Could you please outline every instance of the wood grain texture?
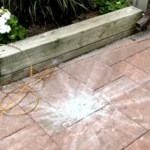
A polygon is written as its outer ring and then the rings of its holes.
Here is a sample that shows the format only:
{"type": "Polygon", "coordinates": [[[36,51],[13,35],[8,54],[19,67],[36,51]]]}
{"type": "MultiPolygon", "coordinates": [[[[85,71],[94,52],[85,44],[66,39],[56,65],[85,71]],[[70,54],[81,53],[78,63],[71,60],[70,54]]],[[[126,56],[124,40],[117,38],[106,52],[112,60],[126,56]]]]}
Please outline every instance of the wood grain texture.
{"type": "MultiPolygon", "coordinates": [[[[32,63],[32,65],[40,64],[47,61],[57,58],[64,58],[60,60],[62,61],[56,60],[60,63],[64,61],[68,60],[72,58],[101,47],[114,41],[118,39],[132,34],[135,26],[136,21],[140,18],[142,13],[139,9],[132,7],[128,7],[108,14],[83,21],[79,23],[75,24],[45,33],[34,37],[28,38],[22,41],[14,43],[12,45],[21,49],[21,51],[15,48],[9,47],[8,45],[4,46],[0,46],[0,76],[2,77],[11,74],[29,67],[32,63]]],[[[49,64],[52,66],[58,64],[55,59],[55,63],[49,64]]]]}

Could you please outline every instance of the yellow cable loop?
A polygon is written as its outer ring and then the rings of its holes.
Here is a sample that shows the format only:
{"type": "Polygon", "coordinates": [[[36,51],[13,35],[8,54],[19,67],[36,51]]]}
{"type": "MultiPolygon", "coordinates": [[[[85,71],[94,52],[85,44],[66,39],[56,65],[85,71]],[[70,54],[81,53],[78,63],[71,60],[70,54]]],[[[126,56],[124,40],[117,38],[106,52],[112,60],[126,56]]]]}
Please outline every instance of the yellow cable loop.
{"type": "MultiPolygon", "coordinates": [[[[30,83],[28,79],[27,83],[25,83],[16,88],[12,91],[6,94],[7,95],[3,97],[0,102],[0,115],[4,114],[7,115],[24,115],[30,113],[35,110],[38,105],[40,99],[37,94],[36,91],[34,91],[30,86],[29,88],[29,83],[30,83]],[[35,98],[36,103],[35,106],[26,112],[25,112],[9,113],[10,109],[11,110],[20,104],[25,98],[28,94],[28,93],[32,93],[36,99],[35,98]],[[26,94],[17,102],[11,102],[6,106],[3,108],[2,105],[7,97],[13,92],[18,90],[16,89],[19,89],[26,90],[26,94]]],[[[29,73],[30,77],[34,76],[33,75],[33,68],[31,60],[28,56],[29,55],[27,55],[19,48],[10,44],[9,44],[6,46],[12,47],[19,50],[21,52],[27,57],[31,65],[30,64],[29,73]]],[[[4,86],[5,82],[5,80],[3,83],[1,83],[0,87],[1,89],[3,84],[4,86]]],[[[5,44],[0,44],[0,46],[3,45],[5,44]]],[[[18,93],[22,91],[20,91],[16,93],[20,94],[18,93]]]]}
{"type": "Polygon", "coordinates": [[[8,106],[2,109],[0,109],[0,110],[2,114],[11,115],[22,115],[30,113],[35,110],[38,105],[39,101],[39,97],[38,97],[36,92],[29,87],[28,86],[26,87],[36,98],[36,105],[28,111],[27,112],[23,112],[22,114],[22,112],[14,113],[6,113],[15,107],[22,102],[22,101],[25,97],[25,95],[22,99],[21,97],[21,100],[16,103],[11,103],[8,105],[6,105],[8,106]]]}

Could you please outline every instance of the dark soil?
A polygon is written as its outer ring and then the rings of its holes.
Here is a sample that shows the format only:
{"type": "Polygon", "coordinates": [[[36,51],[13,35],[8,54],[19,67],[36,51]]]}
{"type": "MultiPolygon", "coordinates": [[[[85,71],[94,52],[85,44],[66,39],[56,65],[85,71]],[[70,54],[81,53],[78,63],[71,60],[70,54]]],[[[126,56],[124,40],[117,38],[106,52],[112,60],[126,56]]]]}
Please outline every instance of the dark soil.
{"type": "MultiPolygon", "coordinates": [[[[44,26],[32,26],[27,28],[27,37],[29,37],[43,33],[47,31],[49,31],[63,26],[57,26],[57,25],[53,23],[49,23],[51,24],[48,24],[44,26]]],[[[92,18],[96,16],[98,16],[98,11],[92,11],[84,13],[81,14],[75,19],[70,23],[68,23],[68,25],[71,24],[75,23],[88,19],[92,18]]]]}

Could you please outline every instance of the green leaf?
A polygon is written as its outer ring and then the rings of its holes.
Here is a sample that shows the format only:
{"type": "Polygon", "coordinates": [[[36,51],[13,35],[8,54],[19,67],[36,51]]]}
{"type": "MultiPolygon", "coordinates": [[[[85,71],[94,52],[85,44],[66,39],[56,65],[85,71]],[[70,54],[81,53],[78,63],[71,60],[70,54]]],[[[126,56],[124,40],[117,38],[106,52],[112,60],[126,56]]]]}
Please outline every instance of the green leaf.
{"type": "Polygon", "coordinates": [[[18,22],[18,20],[16,16],[12,15],[11,14],[10,18],[7,23],[8,24],[12,27],[13,27],[17,26],[18,22]]]}

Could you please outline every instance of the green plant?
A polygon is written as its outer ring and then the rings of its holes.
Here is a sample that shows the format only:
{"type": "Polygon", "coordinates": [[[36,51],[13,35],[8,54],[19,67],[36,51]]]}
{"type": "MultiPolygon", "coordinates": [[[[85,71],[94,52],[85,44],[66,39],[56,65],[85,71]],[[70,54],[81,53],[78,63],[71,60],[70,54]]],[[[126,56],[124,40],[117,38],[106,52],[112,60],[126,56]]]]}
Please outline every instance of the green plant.
{"type": "Polygon", "coordinates": [[[0,11],[0,44],[6,44],[12,42],[16,42],[14,41],[20,40],[24,38],[25,38],[25,28],[23,26],[19,25],[17,17],[16,17],[10,13],[7,9],[1,8],[0,11]]]}
{"type": "Polygon", "coordinates": [[[125,0],[93,0],[96,2],[94,2],[99,10],[100,14],[104,14],[110,12],[123,8],[127,6],[127,1],[125,0]]]}
{"type": "Polygon", "coordinates": [[[46,24],[52,21],[58,24],[60,24],[64,22],[67,22],[74,17],[81,11],[87,10],[86,9],[85,5],[88,5],[88,1],[92,1],[90,0],[26,0],[28,1],[22,0],[0,0],[0,5],[4,6],[6,8],[18,17],[19,21],[24,24],[29,25],[41,25],[46,24]]]}

